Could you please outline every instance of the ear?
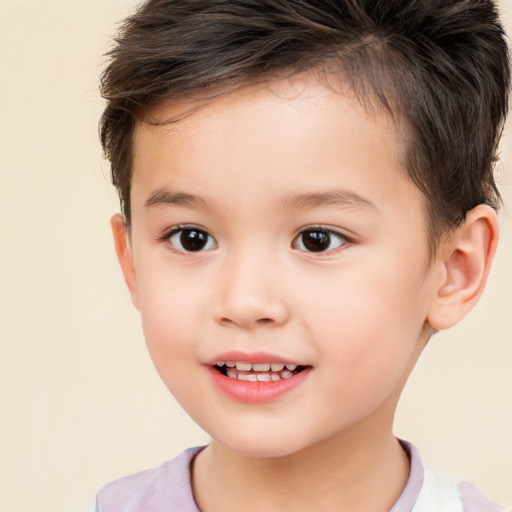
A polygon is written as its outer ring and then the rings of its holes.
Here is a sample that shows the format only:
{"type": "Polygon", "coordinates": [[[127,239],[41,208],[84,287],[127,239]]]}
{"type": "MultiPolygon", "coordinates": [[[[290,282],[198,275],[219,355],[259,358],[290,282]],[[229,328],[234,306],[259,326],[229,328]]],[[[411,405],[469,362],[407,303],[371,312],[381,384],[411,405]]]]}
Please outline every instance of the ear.
{"type": "Polygon", "coordinates": [[[111,226],[117,255],[124,277],[126,283],[130,292],[133,304],[139,310],[139,305],[135,270],[133,256],[130,239],[125,218],[120,214],[116,214],[111,219],[111,226]]]}
{"type": "Polygon", "coordinates": [[[455,230],[448,240],[441,242],[435,261],[437,280],[434,291],[434,296],[430,305],[427,320],[431,327],[436,330],[446,329],[455,325],[471,311],[478,301],[483,291],[496,249],[498,240],[498,226],[496,213],[492,208],[486,205],[480,205],[468,212],[463,224],[455,230]]]}

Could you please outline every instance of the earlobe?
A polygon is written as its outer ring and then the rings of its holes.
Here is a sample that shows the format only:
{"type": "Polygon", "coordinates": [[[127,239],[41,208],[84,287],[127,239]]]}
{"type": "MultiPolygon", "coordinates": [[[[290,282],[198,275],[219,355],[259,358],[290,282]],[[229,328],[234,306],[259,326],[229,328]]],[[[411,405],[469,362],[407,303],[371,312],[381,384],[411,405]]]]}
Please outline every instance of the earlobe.
{"type": "Polygon", "coordinates": [[[114,241],[116,253],[127,285],[131,295],[132,301],[135,307],[139,310],[136,276],[132,250],[127,229],[126,221],[123,215],[117,214],[111,218],[111,225],[114,241]]]}
{"type": "Polygon", "coordinates": [[[455,230],[447,241],[441,242],[435,261],[436,271],[438,278],[430,306],[427,321],[433,329],[440,330],[452,327],[465,317],[477,303],[483,291],[496,249],[498,240],[498,227],[496,213],[492,208],[486,205],[479,205],[468,213],[463,224],[455,230]]]}

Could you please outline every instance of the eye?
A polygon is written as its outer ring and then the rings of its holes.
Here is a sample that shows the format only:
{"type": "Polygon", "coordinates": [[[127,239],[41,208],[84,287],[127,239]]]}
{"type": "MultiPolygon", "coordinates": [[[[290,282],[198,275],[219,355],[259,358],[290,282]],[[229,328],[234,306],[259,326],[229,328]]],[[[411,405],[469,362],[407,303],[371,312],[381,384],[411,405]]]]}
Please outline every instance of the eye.
{"type": "Polygon", "coordinates": [[[310,252],[328,252],[336,249],[348,242],[347,238],[337,232],[323,228],[313,228],[302,231],[299,235],[293,242],[293,247],[300,250],[310,252]]]}
{"type": "Polygon", "coordinates": [[[165,238],[173,247],[177,252],[197,252],[206,250],[215,249],[217,245],[213,237],[206,232],[197,228],[192,227],[188,228],[175,228],[170,234],[165,236],[165,238]]]}

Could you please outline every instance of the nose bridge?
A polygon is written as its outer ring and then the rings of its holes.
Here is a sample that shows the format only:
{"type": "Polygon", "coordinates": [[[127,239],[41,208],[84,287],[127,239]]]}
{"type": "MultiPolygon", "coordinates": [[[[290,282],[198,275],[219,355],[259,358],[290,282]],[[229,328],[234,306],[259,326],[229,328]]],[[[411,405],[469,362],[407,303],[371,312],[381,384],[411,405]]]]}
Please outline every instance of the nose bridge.
{"type": "Polygon", "coordinates": [[[279,267],[277,259],[270,249],[254,244],[248,246],[242,246],[231,252],[224,262],[217,295],[216,314],[217,321],[225,325],[236,325],[247,329],[264,325],[278,325],[284,323],[288,316],[288,312],[283,289],[280,285],[279,274],[279,267]]]}

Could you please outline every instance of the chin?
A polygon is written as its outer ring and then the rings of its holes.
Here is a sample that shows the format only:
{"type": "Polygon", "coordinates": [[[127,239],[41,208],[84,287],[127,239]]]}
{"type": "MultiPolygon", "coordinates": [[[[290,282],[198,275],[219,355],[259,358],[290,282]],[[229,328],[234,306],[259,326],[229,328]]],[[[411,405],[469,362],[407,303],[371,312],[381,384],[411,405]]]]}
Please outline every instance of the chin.
{"type": "Polygon", "coordinates": [[[259,440],[236,439],[232,438],[228,440],[214,440],[226,449],[243,457],[258,458],[278,458],[290,456],[304,448],[303,446],[297,446],[282,440],[258,439],[259,440]]]}
{"type": "Polygon", "coordinates": [[[244,457],[259,458],[278,458],[287,457],[298,453],[322,441],[304,431],[295,430],[288,428],[279,428],[275,426],[268,429],[246,428],[231,428],[217,429],[209,432],[212,438],[215,442],[231,452],[244,457]]]}

